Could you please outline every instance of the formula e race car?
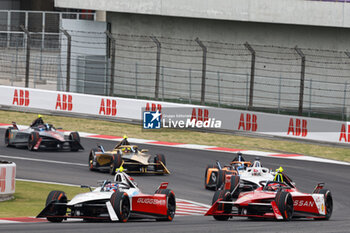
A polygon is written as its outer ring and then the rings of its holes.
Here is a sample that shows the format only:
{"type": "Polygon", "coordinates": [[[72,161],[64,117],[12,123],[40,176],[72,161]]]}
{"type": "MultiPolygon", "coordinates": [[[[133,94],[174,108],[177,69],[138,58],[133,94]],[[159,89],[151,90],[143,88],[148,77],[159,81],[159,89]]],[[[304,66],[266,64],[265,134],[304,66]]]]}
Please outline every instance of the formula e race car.
{"type": "Polygon", "coordinates": [[[153,157],[145,152],[149,150],[141,150],[135,145],[130,145],[126,137],[119,143],[118,143],[112,151],[105,151],[103,147],[100,144],[98,147],[91,150],[89,156],[89,168],[91,171],[109,169],[110,174],[115,174],[116,168],[122,167],[126,173],[140,173],[163,174],[170,174],[169,170],[166,167],[166,162],[164,154],[158,154],[153,157]]]}
{"type": "Polygon", "coordinates": [[[26,147],[30,150],[49,149],[58,149],[62,150],[67,149],[73,151],[83,150],[84,149],[80,143],[80,137],[78,132],[71,132],[67,139],[65,137],[63,133],[58,131],[50,124],[41,124],[33,127],[29,127],[25,129],[20,129],[14,121],[12,127],[8,127],[5,133],[5,145],[9,147],[11,146],[22,147],[26,147]]]}
{"type": "Polygon", "coordinates": [[[328,220],[331,216],[333,208],[333,202],[331,192],[327,189],[323,188],[323,182],[317,185],[311,194],[299,192],[294,183],[283,173],[283,182],[279,181],[262,181],[260,187],[253,191],[245,192],[240,193],[237,199],[233,197],[235,192],[239,185],[239,177],[231,177],[230,181],[225,184],[225,189],[216,191],[213,197],[212,206],[204,216],[213,216],[215,220],[224,221],[235,216],[243,217],[247,217],[251,219],[266,218],[289,221],[293,218],[310,218],[322,220],[328,220]]]}
{"type": "MultiPolygon", "coordinates": [[[[255,161],[254,161],[252,166],[245,169],[239,170],[240,169],[237,170],[240,182],[240,184],[238,188],[234,197],[237,197],[238,193],[246,191],[251,191],[256,189],[262,186],[262,182],[265,181],[269,180],[273,180],[276,173],[271,171],[267,168],[261,166],[260,160],[257,157],[255,161]]],[[[230,180],[228,179],[224,179],[224,183],[222,185],[219,189],[223,189],[227,180],[230,180]]]]}
{"type": "Polygon", "coordinates": [[[239,152],[229,165],[221,166],[221,164],[217,161],[215,165],[209,165],[206,167],[204,181],[204,185],[206,189],[218,190],[222,185],[224,182],[225,174],[238,175],[238,171],[240,170],[244,170],[252,165],[250,161],[245,161],[240,152],[239,152]]]}
{"type": "Polygon", "coordinates": [[[79,194],[75,196],[72,200],[68,201],[64,192],[60,191],[51,191],[48,196],[46,202],[46,206],[39,214],[36,218],[46,218],[51,222],[61,222],[69,218],[79,218],[88,221],[115,221],[126,222],[130,219],[137,219],[152,218],[157,220],[172,221],[175,215],[176,203],[174,191],[167,189],[168,183],[162,183],[158,188],[154,194],[142,194],[132,178],[123,172],[117,172],[113,181],[105,180],[100,187],[92,190],[90,186],[80,186],[83,188],[90,188],[90,192],[79,194]]]}

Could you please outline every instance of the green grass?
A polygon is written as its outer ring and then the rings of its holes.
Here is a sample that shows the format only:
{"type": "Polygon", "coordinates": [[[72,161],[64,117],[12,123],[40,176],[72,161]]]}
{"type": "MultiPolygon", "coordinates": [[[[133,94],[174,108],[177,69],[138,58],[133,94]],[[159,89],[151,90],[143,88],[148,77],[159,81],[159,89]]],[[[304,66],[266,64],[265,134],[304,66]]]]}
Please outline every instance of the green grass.
{"type": "Polygon", "coordinates": [[[39,214],[41,210],[45,207],[46,198],[50,191],[55,190],[59,190],[64,191],[69,199],[73,198],[77,194],[89,191],[88,189],[83,189],[79,187],[74,187],[61,185],[49,184],[38,183],[34,182],[20,181],[16,181],[16,188],[13,200],[2,202],[0,202],[0,218],[9,217],[18,217],[35,216],[39,214]]]}
{"type": "MultiPolygon", "coordinates": [[[[131,138],[137,138],[148,139],[172,142],[198,144],[241,149],[272,151],[281,151],[301,154],[332,159],[350,162],[350,149],[330,146],[324,146],[302,142],[274,139],[268,139],[257,137],[249,137],[214,133],[190,131],[191,130],[176,130],[172,129],[164,130],[142,130],[141,125],[111,122],[110,121],[86,119],[47,115],[43,115],[44,122],[52,123],[57,127],[61,127],[66,130],[79,131],[100,134],[104,134],[116,136],[121,136],[126,135],[131,138]]],[[[10,111],[0,111],[0,115],[1,123],[10,123],[15,120],[18,124],[28,125],[36,118],[36,114],[10,111]]]]}

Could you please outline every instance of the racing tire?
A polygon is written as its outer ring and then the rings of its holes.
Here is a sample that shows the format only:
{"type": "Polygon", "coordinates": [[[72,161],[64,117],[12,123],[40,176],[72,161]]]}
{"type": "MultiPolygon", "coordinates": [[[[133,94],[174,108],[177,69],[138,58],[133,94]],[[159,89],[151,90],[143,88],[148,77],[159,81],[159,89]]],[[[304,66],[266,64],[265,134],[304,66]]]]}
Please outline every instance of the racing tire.
{"type": "MultiPolygon", "coordinates": [[[[163,166],[166,166],[166,162],[165,157],[163,154],[157,154],[154,158],[154,163],[158,163],[161,162],[165,165],[163,166]]],[[[164,171],[164,169],[162,165],[154,165],[154,170],[157,171],[164,171]]]]}
{"type": "Polygon", "coordinates": [[[96,159],[95,152],[101,151],[99,149],[95,148],[94,148],[90,151],[88,163],[89,167],[90,172],[91,171],[95,171],[97,170],[96,165],[93,165],[95,161],[97,165],[96,159]]]}
{"type": "MultiPolygon", "coordinates": [[[[227,190],[219,190],[215,192],[215,193],[212,200],[212,204],[214,204],[217,200],[222,199],[224,200],[222,201],[231,201],[231,196],[229,191],[227,190]]],[[[218,210],[220,211],[224,211],[225,214],[228,214],[232,212],[232,205],[230,204],[219,204],[218,206],[218,210]]],[[[218,215],[213,215],[214,219],[220,221],[226,221],[228,220],[230,216],[218,215]]]]}
{"type": "Polygon", "coordinates": [[[293,200],[291,195],[289,192],[279,191],[278,191],[275,197],[275,201],[278,208],[283,218],[283,220],[288,221],[289,221],[292,219],[294,211],[293,202],[293,200]]]}
{"type": "Polygon", "coordinates": [[[39,132],[37,132],[35,131],[31,133],[28,139],[28,150],[33,151],[35,146],[40,138],[39,132]]]}
{"type": "Polygon", "coordinates": [[[324,195],[325,205],[325,209],[326,213],[325,218],[313,218],[316,220],[329,220],[332,214],[333,208],[333,202],[332,195],[330,191],[331,190],[325,189],[321,189],[316,192],[313,193],[317,193],[322,194],[324,195]]]}
{"type": "Polygon", "coordinates": [[[69,140],[71,141],[70,146],[70,150],[74,152],[78,151],[80,148],[79,143],[80,145],[80,137],[78,132],[71,132],[69,135],[69,140]]]}
{"type": "Polygon", "coordinates": [[[158,218],[155,220],[160,221],[171,221],[174,219],[176,208],[176,200],[175,195],[173,191],[169,189],[159,189],[154,193],[159,194],[164,194],[166,195],[167,205],[167,216],[163,218],[158,218]]]}
{"type": "Polygon", "coordinates": [[[110,169],[109,173],[112,175],[115,175],[116,171],[116,169],[120,167],[122,163],[122,157],[120,153],[116,153],[118,154],[113,155],[111,164],[110,165],[110,169]]]}
{"type": "Polygon", "coordinates": [[[118,192],[114,192],[110,198],[110,201],[115,212],[120,222],[127,222],[130,216],[130,202],[128,194],[126,192],[122,192],[116,191],[118,192]]]}
{"type": "Polygon", "coordinates": [[[212,187],[209,187],[207,182],[208,176],[208,170],[212,168],[217,168],[218,170],[218,166],[216,165],[207,165],[206,169],[205,169],[204,184],[205,189],[212,189],[212,187]]]}
{"type": "Polygon", "coordinates": [[[226,172],[223,170],[219,170],[217,179],[216,190],[219,190],[223,184],[225,180],[225,176],[226,172]]]}
{"type": "Polygon", "coordinates": [[[15,129],[12,127],[8,127],[6,130],[4,139],[5,143],[6,148],[7,147],[8,147],[12,146],[10,144],[10,134],[12,129],[15,129]]]}
{"type": "Polygon", "coordinates": [[[232,175],[231,178],[231,185],[230,192],[232,193],[234,189],[236,186],[237,185],[238,185],[237,189],[235,191],[232,195],[232,198],[236,198],[234,199],[238,198],[240,192],[239,187],[240,181],[240,177],[235,175],[232,175]]]}
{"type": "MultiPolygon", "coordinates": [[[[64,192],[62,191],[51,191],[48,196],[46,200],[46,206],[53,202],[54,203],[67,203],[67,198],[64,192]]],[[[65,215],[67,211],[67,207],[65,206],[57,206],[53,205],[49,210],[48,215],[64,216],[65,215]]],[[[47,220],[51,222],[56,222],[54,223],[62,222],[64,218],[62,217],[47,217],[47,220]]]]}

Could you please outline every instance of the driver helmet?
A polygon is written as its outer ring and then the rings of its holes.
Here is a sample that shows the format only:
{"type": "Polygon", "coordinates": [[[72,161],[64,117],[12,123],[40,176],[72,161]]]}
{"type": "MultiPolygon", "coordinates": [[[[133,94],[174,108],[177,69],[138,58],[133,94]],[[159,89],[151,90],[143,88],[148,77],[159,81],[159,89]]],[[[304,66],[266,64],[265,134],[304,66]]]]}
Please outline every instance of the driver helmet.
{"type": "Polygon", "coordinates": [[[252,176],[261,176],[261,173],[259,169],[253,168],[252,172],[252,176]]]}
{"type": "Polygon", "coordinates": [[[284,169],[280,166],[277,170],[276,168],[276,172],[279,172],[280,173],[284,171],[284,169]]]}
{"type": "Polygon", "coordinates": [[[130,149],[127,147],[123,147],[122,150],[122,152],[126,153],[130,152],[130,149]]]}
{"type": "Polygon", "coordinates": [[[108,183],[110,184],[107,184],[105,188],[107,192],[108,191],[111,191],[116,192],[118,189],[118,184],[108,183]]]}
{"type": "Polygon", "coordinates": [[[278,190],[281,186],[280,184],[276,183],[270,183],[272,184],[268,184],[267,190],[270,191],[274,191],[278,190]]]}
{"type": "Polygon", "coordinates": [[[44,131],[45,129],[45,125],[38,125],[39,132],[40,131],[44,131]]]}

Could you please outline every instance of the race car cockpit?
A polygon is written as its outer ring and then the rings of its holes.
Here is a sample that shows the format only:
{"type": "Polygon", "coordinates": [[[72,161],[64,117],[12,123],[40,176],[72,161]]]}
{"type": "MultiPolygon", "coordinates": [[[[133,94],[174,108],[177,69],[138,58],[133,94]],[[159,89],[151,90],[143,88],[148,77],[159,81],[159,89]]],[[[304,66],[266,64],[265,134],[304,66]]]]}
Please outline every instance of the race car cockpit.
{"type": "Polygon", "coordinates": [[[261,181],[261,183],[259,183],[263,186],[263,190],[270,191],[277,191],[281,189],[288,189],[295,188],[295,184],[286,174],[282,172],[278,172],[276,175],[274,180],[266,181],[261,181]]]}
{"type": "Polygon", "coordinates": [[[127,139],[127,138],[126,134],[123,138],[123,140],[122,140],[116,145],[114,149],[118,149],[119,147],[124,146],[130,145],[130,144],[127,139]]]}
{"type": "Polygon", "coordinates": [[[244,159],[241,152],[238,152],[236,157],[230,162],[232,163],[230,163],[233,168],[238,171],[241,170],[243,170],[252,165],[251,162],[248,161],[248,162],[244,159]]]}

